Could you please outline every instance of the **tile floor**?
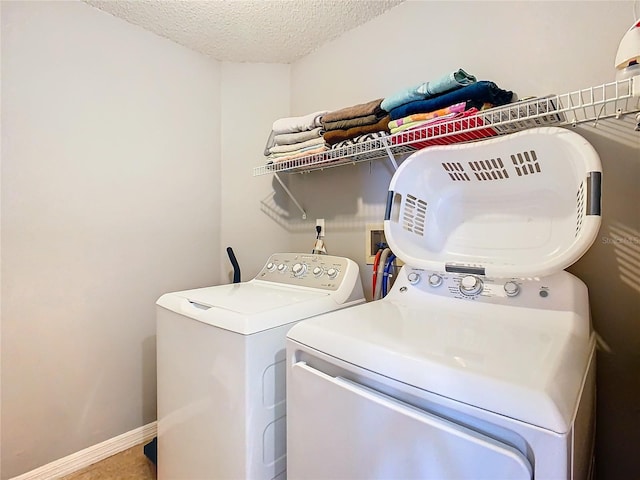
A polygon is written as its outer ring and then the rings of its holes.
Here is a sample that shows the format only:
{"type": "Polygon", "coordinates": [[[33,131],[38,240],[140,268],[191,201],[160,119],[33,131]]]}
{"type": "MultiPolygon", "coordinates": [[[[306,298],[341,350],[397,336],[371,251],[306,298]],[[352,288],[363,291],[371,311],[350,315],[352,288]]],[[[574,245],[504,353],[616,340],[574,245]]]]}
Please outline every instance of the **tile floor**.
{"type": "Polygon", "coordinates": [[[60,480],[154,480],[157,478],[155,466],[144,454],[143,448],[145,444],[140,444],[79,471],[64,477],[60,480]]]}

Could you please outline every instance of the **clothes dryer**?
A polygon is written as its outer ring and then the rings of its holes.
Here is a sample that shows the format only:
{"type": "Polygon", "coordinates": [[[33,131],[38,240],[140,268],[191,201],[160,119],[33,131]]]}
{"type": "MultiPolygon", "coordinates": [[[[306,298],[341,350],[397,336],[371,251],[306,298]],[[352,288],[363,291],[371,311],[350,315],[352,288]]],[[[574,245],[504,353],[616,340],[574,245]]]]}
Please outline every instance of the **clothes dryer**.
{"type": "Polygon", "coordinates": [[[158,474],[160,480],[215,479],[269,479],[286,478],[285,334],[297,321],[365,302],[357,264],[348,259],[334,256],[281,253],[272,255],[255,278],[247,282],[169,293],[162,296],[157,303],[158,474]]]}
{"type": "Polygon", "coordinates": [[[441,274],[436,287],[428,279],[437,274],[404,266],[390,293],[384,299],[312,319],[297,325],[288,333],[288,478],[301,479],[432,479],[436,480],[523,479],[586,479],[591,465],[594,430],[595,380],[594,334],[590,326],[586,286],[566,271],[535,281],[518,281],[519,293],[514,299],[506,296],[503,282],[483,279],[483,293],[469,298],[458,292],[465,276],[455,274],[441,274]]]}
{"type": "Polygon", "coordinates": [[[595,421],[595,335],[591,326],[587,289],[583,282],[563,269],[579,258],[594,241],[600,224],[600,160],[591,145],[569,130],[542,128],[466,145],[428,148],[412,155],[399,167],[390,184],[384,234],[393,252],[405,263],[387,297],[340,312],[332,312],[294,326],[287,334],[288,472],[292,479],[425,479],[444,480],[545,479],[584,480],[592,474],[595,421]]]}

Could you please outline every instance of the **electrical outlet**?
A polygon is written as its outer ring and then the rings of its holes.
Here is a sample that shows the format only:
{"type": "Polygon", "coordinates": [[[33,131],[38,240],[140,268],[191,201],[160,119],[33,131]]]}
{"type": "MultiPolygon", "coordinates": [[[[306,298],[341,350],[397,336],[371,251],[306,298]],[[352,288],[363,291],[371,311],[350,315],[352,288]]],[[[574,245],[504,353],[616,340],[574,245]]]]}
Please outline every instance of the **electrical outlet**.
{"type": "Polygon", "coordinates": [[[326,236],[325,223],[325,219],[321,218],[322,219],[316,219],[316,227],[320,227],[321,228],[319,236],[321,237],[325,237],[326,236]]]}

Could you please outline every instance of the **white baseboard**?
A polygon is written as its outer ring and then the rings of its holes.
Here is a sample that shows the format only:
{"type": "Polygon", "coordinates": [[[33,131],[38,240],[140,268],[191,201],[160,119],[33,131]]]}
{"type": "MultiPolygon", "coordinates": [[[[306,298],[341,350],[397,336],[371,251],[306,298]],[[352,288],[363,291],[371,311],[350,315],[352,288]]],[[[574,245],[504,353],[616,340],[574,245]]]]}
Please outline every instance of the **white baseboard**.
{"type": "Polygon", "coordinates": [[[154,438],[157,434],[157,422],[153,422],[110,439],[75,453],[13,478],[10,480],[54,480],[70,474],[141,443],[145,443],[154,438]]]}

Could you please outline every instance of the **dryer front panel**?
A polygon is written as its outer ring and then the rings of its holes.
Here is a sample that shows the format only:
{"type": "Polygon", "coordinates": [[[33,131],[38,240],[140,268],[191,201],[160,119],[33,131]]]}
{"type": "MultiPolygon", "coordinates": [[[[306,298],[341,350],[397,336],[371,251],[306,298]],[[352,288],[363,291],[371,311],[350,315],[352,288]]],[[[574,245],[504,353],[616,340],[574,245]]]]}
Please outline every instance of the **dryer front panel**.
{"type": "Polygon", "coordinates": [[[399,400],[342,377],[331,376],[301,361],[291,364],[288,379],[288,403],[296,407],[288,411],[288,476],[299,479],[323,478],[376,479],[402,478],[474,480],[489,479],[532,479],[532,467],[527,458],[515,448],[478,432],[414,407],[399,400]]]}

